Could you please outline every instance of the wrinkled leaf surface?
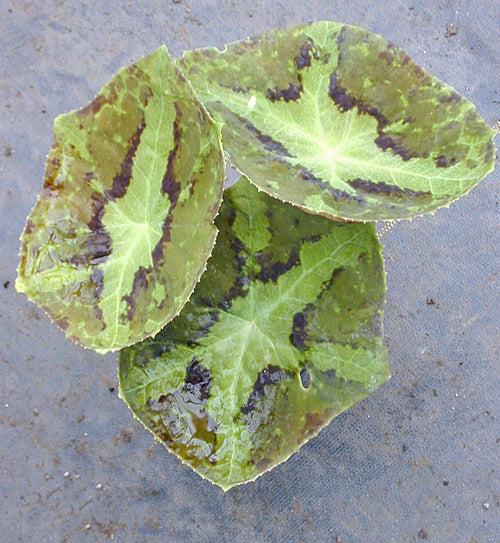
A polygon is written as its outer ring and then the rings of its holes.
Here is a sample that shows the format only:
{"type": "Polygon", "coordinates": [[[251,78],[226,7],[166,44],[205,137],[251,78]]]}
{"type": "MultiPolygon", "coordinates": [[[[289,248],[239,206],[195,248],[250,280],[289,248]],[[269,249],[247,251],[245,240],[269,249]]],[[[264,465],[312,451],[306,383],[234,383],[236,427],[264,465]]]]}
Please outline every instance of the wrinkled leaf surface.
{"type": "Polygon", "coordinates": [[[120,393],[138,418],[172,451],[204,477],[225,488],[250,480],[283,461],[338,414],[376,389],[389,375],[386,351],[383,345],[382,316],[385,297],[385,278],[381,253],[373,223],[342,223],[311,215],[259,192],[244,179],[224,193],[224,201],[216,223],[220,233],[206,271],[182,313],[154,337],[120,352],[120,393]]]}
{"type": "Polygon", "coordinates": [[[493,169],[494,156],[493,131],[476,112],[474,105],[423,70],[400,49],[379,36],[357,27],[330,22],[318,22],[269,32],[260,36],[228,45],[222,52],[214,48],[186,52],[178,63],[213,117],[223,122],[223,144],[230,161],[256,185],[270,194],[314,213],[356,220],[376,220],[408,217],[432,211],[463,195],[493,169]]]}
{"type": "Polygon", "coordinates": [[[164,46],[154,53],[123,69],[82,109],[57,117],[54,126],[54,142],[47,160],[43,191],[29,217],[22,236],[21,261],[16,288],[46,310],[70,338],[85,346],[104,352],[129,345],[157,332],[181,310],[203,271],[216,237],[213,221],[220,205],[224,172],[219,129],[210,118],[185,79],[171,61],[164,46]]]}

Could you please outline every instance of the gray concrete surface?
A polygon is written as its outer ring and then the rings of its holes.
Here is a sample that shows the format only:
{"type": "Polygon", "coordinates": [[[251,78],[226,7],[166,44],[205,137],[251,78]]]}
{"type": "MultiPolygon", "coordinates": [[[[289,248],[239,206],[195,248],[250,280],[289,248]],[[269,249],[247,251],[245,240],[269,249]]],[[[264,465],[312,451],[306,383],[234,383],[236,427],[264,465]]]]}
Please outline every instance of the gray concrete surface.
{"type": "Polygon", "coordinates": [[[154,442],[117,397],[117,355],[103,357],[70,344],[34,305],[14,292],[19,234],[42,183],[45,156],[51,144],[53,117],[87,103],[117,69],[166,43],[174,56],[194,46],[218,45],[277,26],[325,18],[357,24],[379,33],[403,47],[419,64],[476,103],[479,111],[492,126],[500,120],[500,5],[498,0],[454,1],[288,1],[168,0],[104,2],[0,0],[0,500],[0,542],[6,542],[268,542],[456,542],[479,543],[500,541],[499,419],[500,219],[499,168],[463,199],[433,216],[398,223],[383,229],[388,287],[385,323],[393,377],[383,388],[339,418],[290,460],[256,482],[224,494],[200,478],[154,442]],[[445,38],[448,22],[456,25],[459,33],[445,38]]]}

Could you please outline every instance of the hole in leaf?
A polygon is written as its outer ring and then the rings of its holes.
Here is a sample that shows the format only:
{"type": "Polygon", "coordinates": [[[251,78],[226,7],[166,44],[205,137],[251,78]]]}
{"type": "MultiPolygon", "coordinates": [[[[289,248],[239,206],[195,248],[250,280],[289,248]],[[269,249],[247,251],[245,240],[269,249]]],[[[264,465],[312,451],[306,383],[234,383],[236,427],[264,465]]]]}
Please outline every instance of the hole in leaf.
{"type": "Polygon", "coordinates": [[[309,389],[311,385],[311,375],[308,369],[305,368],[301,370],[299,374],[302,387],[305,389],[309,389]]]}

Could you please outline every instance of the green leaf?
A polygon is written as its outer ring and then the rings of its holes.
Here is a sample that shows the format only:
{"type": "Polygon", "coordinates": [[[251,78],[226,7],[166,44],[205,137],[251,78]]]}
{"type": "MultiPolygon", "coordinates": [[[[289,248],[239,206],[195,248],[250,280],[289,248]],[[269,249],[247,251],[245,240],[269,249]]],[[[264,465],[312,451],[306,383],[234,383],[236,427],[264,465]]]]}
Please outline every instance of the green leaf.
{"type": "Polygon", "coordinates": [[[220,205],[224,175],[219,126],[212,121],[183,76],[175,67],[164,47],[122,70],[84,108],[56,118],[54,125],[55,140],[47,160],[43,191],[29,217],[21,239],[21,257],[16,288],[45,310],[72,340],[103,353],[129,345],[157,332],[180,311],[203,272],[217,235],[213,221],[220,205]]]}
{"type": "Polygon", "coordinates": [[[495,133],[476,112],[474,105],[459,95],[450,87],[427,74],[403,51],[381,37],[360,28],[332,22],[318,22],[279,30],[272,30],[260,36],[230,44],[222,51],[210,48],[186,52],[178,64],[213,117],[224,122],[223,143],[230,162],[257,186],[269,194],[313,213],[362,221],[408,217],[434,211],[464,194],[493,169],[495,149],[492,139],[495,133]]]}
{"type": "Polygon", "coordinates": [[[284,460],[337,415],[372,392],[389,377],[386,349],[383,345],[382,315],[385,297],[385,279],[382,256],[373,223],[341,223],[308,214],[259,192],[244,179],[227,191],[216,224],[220,231],[218,241],[203,277],[180,315],[155,337],[120,352],[120,393],[136,416],[173,452],[203,476],[225,489],[253,479],[284,460]]]}

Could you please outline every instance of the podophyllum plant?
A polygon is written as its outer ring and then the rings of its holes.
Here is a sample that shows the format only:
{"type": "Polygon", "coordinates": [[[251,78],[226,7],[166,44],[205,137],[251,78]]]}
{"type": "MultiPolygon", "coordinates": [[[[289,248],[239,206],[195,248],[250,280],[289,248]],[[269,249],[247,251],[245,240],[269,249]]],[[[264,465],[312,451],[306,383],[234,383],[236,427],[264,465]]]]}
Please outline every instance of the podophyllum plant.
{"type": "Polygon", "coordinates": [[[55,119],[55,140],[47,160],[44,187],[22,233],[21,258],[16,288],[42,307],[71,340],[102,353],[118,349],[121,396],[149,430],[192,468],[224,489],[250,480],[284,460],[339,413],[369,394],[390,377],[382,325],[385,290],[383,260],[373,221],[406,218],[432,212],[461,196],[494,168],[494,132],[476,112],[475,107],[449,87],[427,74],[398,47],[361,28],[330,22],[319,22],[278,30],[228,45],[223,51],[211,48],[186,52],[181,59],[171,60],[165,46],[119,72],[86,107],[55,119]],[[243,174],[241,181],[223,193],[224,161],[221,140],[226,159],[243,174]]]}

